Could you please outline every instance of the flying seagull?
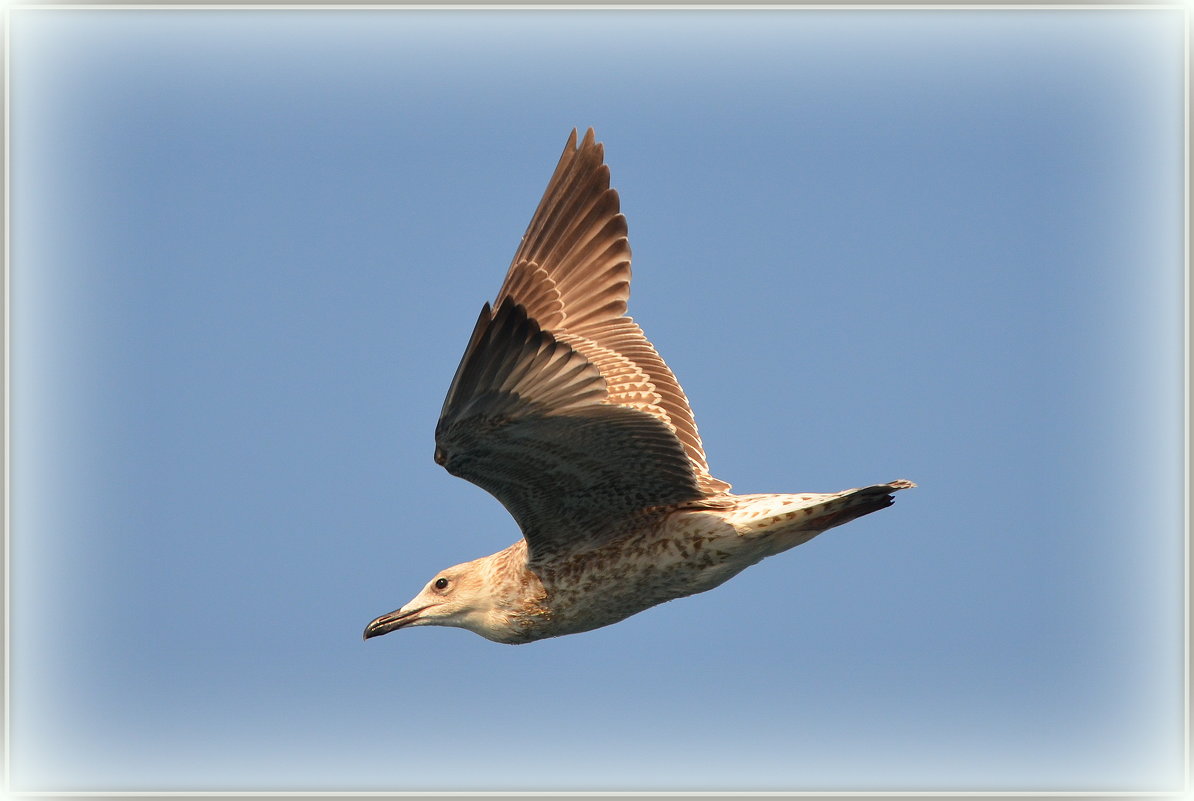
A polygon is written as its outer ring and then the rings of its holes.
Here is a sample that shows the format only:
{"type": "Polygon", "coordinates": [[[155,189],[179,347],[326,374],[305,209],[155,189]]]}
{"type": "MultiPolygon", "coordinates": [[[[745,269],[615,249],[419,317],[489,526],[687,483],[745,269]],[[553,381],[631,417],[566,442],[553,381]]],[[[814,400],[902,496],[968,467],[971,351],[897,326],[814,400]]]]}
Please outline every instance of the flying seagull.
{"type": "Polygon", "coordinates": [[[363,632],[366,639],[411,626],[460,626],[495,642],[517,644],[600,628],[666,601],[712,589],[762,559],[800,545],[828,529],[891,505],[895,491],[916,486],[906,479],[833,493],[733,495],[729,484],[711,476],[692,412],[678,381],[626,311],[631,273],[627,229],[600,145],[590,128],[578,146],[574,129],[493,303],[484,305],[446,397],[435,432],[435,462],[496,496],[518,523],[524,539],[495,554],[440,570],[406,606],[373,620],[363,632]]]}

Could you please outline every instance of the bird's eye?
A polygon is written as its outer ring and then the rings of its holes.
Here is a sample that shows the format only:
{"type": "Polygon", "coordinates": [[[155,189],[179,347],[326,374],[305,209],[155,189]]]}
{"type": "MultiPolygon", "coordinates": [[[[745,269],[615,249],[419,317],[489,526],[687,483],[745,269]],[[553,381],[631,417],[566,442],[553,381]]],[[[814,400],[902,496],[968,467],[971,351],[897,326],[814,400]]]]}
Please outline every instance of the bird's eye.
{"type": "Polygon", "coordinates": [[[449,579],[441,577],[435,581],[433,586],[438,590],[443,590],[447,588],[449,584],[449,579]]]}

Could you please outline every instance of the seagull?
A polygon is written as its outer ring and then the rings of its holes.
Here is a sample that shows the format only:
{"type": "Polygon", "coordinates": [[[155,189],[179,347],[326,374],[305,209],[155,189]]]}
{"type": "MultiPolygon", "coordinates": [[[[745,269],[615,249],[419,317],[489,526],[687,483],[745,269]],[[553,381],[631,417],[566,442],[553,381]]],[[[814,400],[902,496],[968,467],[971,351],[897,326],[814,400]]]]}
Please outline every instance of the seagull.
{"type": "Polygon", "coordinates": [[[439,571],[409,603],[368,623],[365,640],[404,628],[433,625],[464,628],[498,643],[518,644],[605,627],[666,601],[710,590],[762,559],[801,545],[824,531],[891,505],[896,491],[916,486],[905,479],[832,493],[736,495],[710,472],[689,404],[677,380],[627,311],[631,273],[627,226],[599,144],[591,127],[579,144],[573,130],[492,306],[484,304],[449,389],[436,427],[434,460],[452,474],[484,488],[501,502],[520,527],[523,538],[503,551],[439,571]]]}

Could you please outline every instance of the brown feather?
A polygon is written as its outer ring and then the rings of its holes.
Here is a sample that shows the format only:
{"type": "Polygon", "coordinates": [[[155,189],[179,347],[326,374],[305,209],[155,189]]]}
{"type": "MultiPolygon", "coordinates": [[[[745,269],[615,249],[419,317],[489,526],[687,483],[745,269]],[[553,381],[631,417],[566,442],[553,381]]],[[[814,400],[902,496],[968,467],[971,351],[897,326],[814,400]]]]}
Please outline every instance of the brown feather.
{"type": "Polygon", "coordinates": [[[606,404],[605,381],[598,369],[577,350],[540,329],[509,297],[493,312],[486,305],[456,376],[436,430],[436,458],[449,472],[479,485],[495,496],[515,517],[530,547],[532,559],[544,560],[565,551],[595,547],[645,509],[701,499],[702,493],[691,465],[673,432],[656,417],[626,406],[606,404]]]}
{"type": "Polygon", "coordinates": [[[631,273],[626,221],[620,213],[617,192],[609,187],[609,169],[603,162],[603,148],[590,128],[578,147],[574,129],[516,253],[496,301],[497,305],[508,297],[525,307],[529,316],[596,365],[607,382],[609,404],[625,406],[654,415],[671,429],[693,466],[699,486],[708,495],[729,491],[730,485],[711,476],[691,408],[678,381],[640,329],[626,313],[631,273]]]}

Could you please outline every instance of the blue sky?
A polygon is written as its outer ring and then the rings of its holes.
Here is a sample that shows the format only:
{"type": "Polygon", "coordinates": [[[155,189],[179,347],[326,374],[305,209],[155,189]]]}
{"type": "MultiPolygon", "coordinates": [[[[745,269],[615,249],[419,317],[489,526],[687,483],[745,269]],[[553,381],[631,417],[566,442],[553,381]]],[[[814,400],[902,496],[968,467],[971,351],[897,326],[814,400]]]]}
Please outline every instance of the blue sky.
{"type": "Polygon", "coordinates": [[[11,787],[42,790],[1171,789],[1182,782],[1182,11],[328,12],[12,10],[11,23],[11,787]],[[610,628],[513,648],[459,630],[424,628],[361,642],[365,622],[406,602],[439,568],[505,548],[519,533],[497,501],[431,462],[434,421],[480,304],[492,297],[571,128],[595,126],[629,222],[635,272],[631,310],[687,389],[714,473],[743,492],[836,490],[906,476],[921,484],[889,508],[756,566],[715,591],[654,608],[610,628]]]}

